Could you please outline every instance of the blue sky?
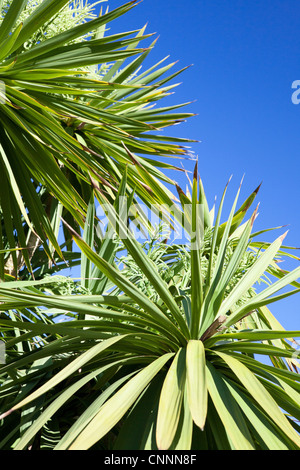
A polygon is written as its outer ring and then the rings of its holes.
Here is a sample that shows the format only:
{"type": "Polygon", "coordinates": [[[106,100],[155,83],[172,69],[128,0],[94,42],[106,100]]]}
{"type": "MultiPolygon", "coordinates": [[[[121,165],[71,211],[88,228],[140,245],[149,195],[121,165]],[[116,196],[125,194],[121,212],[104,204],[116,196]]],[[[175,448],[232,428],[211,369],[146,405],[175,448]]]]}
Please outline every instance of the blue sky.
{"type": "MultiPolygon", "coordinates": [[[[165,100],[165,105],[197,100],[185,109],[198,115],[180,125],[168,130],[168,134],[202,141],[191,146],[199,161],[199,169],[210,205],[212,206],[216,195],[219,201],[228,178],[233,175],[229,189],[225,209],[229,210],[241,179],[245,173],[241,196],[241,202],[263,181],[257,200],[261,203],[254,231],[288,224],[289,232],[285,240],[287,245],[300,247],[299,195],[300,105],[293,104],[291,97],[293,93],[292,84],[295,80],[300,80],[300,17],[298,13],[299,3],[295,0],[184,0],[144,0],[129,13],[110,24],[111,32],[129,31],[140,28],[148,23],[146,32],[156,32],[160,39],[149,55],[147,64],[152,65],[169,54],[169,62],[179,61],[175,67],[180,68],[194,64],[175,80],[183,83],[175,89],[175,94],[165,100]]],[[[299,295],[272,306],[272,311],[287,329],[300,329],[299,299],[299,295]]],[[[102,4],[112,10],[126,1],[110,0],[102,4]]],[[[284,232],[286,228],[268,234],[261,239],[271,241],[284,232]]],[[[186,181],[181,175],[171,174],[183,187],[186,181]]],[[[296,267],[297,263],[284,263],[283,268],[296,267]]],[[[194,164],[188,161],[185,168],[192,170],[194,164]]]]}

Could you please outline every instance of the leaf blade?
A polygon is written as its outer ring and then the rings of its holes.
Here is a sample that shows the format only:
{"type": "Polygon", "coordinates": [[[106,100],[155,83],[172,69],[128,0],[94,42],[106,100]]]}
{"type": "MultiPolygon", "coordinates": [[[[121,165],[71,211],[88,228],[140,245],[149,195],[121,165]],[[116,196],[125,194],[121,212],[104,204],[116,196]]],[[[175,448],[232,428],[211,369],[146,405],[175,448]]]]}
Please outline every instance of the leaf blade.
{"type": "Polygon", "coordinates": [[[189,406],[193,420],[198,427],[203,431],[207,414],[208,398],[208,394],[206,378],[205,350],[202,341],[190,340],[187,346],[186,364],[187,370],[187,394],[189,406]]]}

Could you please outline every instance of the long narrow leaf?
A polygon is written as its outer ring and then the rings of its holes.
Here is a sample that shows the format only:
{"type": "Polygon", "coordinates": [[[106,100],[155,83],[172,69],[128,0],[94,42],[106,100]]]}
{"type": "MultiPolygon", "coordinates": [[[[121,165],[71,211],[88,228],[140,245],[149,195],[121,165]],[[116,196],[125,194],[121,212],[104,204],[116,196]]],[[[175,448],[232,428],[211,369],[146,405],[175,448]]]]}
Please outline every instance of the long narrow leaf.
{"type": "Polygon", "coordinates": [[[236,359],[227,354],[216,351],[216,352],[228,365],[244,386],[257,402],[265,411],[285,434],[300,448],[300,440],[299,436],[295,431],[283,413],[282,413],[277,404],[270,394],[254,375],[246,366],[236,359]]]}
{"type": "Polygon", "coordinates": [[[246,273],[222,304],[219,311],[220,315],[226,314],[230,309],[240,298],[263,274],[278,251],[286,234],[284,234],[274,241],[270,247],[262,254],[260,256],[253,265],[246,273]]]}
{"type": "Polygon", "coordinates": [[[18,409],[19,409],[34,400],[48,391],[57,385],[63,380],[64,380],[70,375],[77,371],[89,361],[106,349],[124,338],[124,336],[118,336],[101,342],[88,350],[75,359],[67,366],[59,372],[51,379],[31,394],[16,405],[3,415],[0,415],[3,417],[18,409]]]}
{"type": "Polygon", "coordinates": [[[189,407],[193,420],[198,427],[203,431],[207,414],[208,395],[206,377],[206,373],[205,352],[203,344],[201,341],[189,340],[187,347],[186,361],[187,373],[187,394],[189,407]]]}
{"type": "Polygon", "coordinates": [[[185,364],[186,360],[186,352],[184,349],[180,349],[176,355],[170,367],[165,379],[160,396],[157,421],[156,435],[157,445],[160,450],[169,450],[176,433],[180,417],[181,409],[183,401],[185,384],[186,368],[185,364]]]}
{"type": "Polygon", "coordinates": [[[101,407],[98,413],[90,422],[68,449],[70,450],[87,450],[110,430],[122,417],[150,382],[166,363],[173,355],[173,353],[168,353],[157,359],[141,371],[123,387],[101,407]]]}
{"type": "Polygon", "coordinates": [[[241,412],[238,406],[232,398],[232,396],[221,375],[217,371],[214,367],[207,362],[207,366],[206,373],[207,377],[208,391],[226,431],[236,450],[254,450],[254,445],[252,439],[241,412]]]}

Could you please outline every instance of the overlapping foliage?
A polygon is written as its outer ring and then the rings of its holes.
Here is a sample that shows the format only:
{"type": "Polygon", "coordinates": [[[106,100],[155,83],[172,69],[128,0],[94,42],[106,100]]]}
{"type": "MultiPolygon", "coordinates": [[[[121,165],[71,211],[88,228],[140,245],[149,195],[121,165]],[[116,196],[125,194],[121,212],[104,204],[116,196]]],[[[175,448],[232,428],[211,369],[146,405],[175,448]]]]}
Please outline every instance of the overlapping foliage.
{"type": "Polygon", "coordinates": [[[197,166],[189,193],[176,186],[180,205],[174,205],[175,196],[162,184],[169,181],[159,169],[169,165],[161,163],[160,157],[187,154],[180,139],[159,136],[155,132],[189,115],[173,113],[176,107],[156,109],[151,105],[168,94],[170,87],[164,84],[177,74],[162,79],[171,66],[157,65],[142,73],[139,68],[150,50],[138,49],[139,42],[145,39],[144,30],[110,36],[104,34],[104,25],[132,8],[135,2],[131,2],[86,23],[82,19],[69,30],[63,32],[56,27],[68,1],[39,0],[28,17],[25,10],[33,7],[32,2],[14,0],[4,16],[0,29],[1,54],[0,77],[6,88],[6,101],[1,106],[0,124],[1,164],[0,178],[1,232],[0,262],[2,282],[0,286],[0,341],[5,343],[6,363],[0,366],[0,449],[40,449],[70,450],[83,449],[200,449],[254,449],[299,450],[300,386],[295,338],[300,336],[300,331],[285,331],[269,310],[268,305],[300,292],[300,267],[290,272],[279,269],[277,261],[292,254],[283,244],[284,233],[271,244],[258,240],[267,230],[252,233],[258,210],[253,208],[259,187],[238,207],[239,189],[228,217],[222,222],[226,187],[217,210],[209,208],[197,166]],[[151,226],[145,214],[121,216],[120,203],[132,210],[136,198],[162,211],[171,231],[177,223],[186,230],[186,239],[171,243],[163,233],[151,226]],[[71,267],[80,263],[81,279],[75,280],[52,273],[63,268],[65,259],[71,267]],[[109,224],[103,233],[96,215],[96,202],[108,211],[109,224]],[[139,224],[152,235],[146,241],[137,239],[135,229],[139,224]],[[61,217],[64,221],[64,237],[61,245],[57,240],[61,217]],[[24,259],[16,255],[22,246],[24,259]],[[72,250],[73,241],[81,252],[72,250]]]}
{"type": "MultiPolygon", "coordinates": [[[[251,247],[251,233],[256,210],[246,224],[238,224],[231,236],[237,199],[219,237],[222,202],[211,230],[197,246],[180,245],[176,247],[153,242],[152,250],[159,251],[160,264],[155,264],[112,207],[110,214],[112,224],[116,226],[127,256],[148,282],[147,288],[130,268],[130,261],[125,270],[113,263],[119,242],[110,237],[105,237],[97,253],[93,248],[94,215],[92,210],[83,239],[73,231],[73,237],[82,251],[82,278],[86,280],[84,293],[73,290],[72,295],[55,291],[55,277],[40,281],[26,281],[22,284],[6,283],[0,288],[2,309],[8,311],[1,319],[9,360],[1,369],[1,408],[4,412],[1,448],[24,448],[85,449],[96,448],[141,449],[299,449],[299,376],[296,371],[295,349],[290,338],[300,335],[300,331],[285,331],[274,319],[266,305],[300,291],[299,286],[282,294],[277,293],[300,276],[299,267],[257,293],[253,287],[275,259],[283,240],[282,235],[258,254],[245,258],[251,247]],[[255,357],[256,353],[271,358],[271,365],[262,364],[255,357]],[[54,317],[63,313],[66,321],[58,323],[54,317]],[[174,275],[166,276],[166,270],[172,269],[174,275]]],[[[192,199],[191,228],[196,226],[196,204],[199,200],[197,179],[195,176],[192,199]]],[[[126,173],[119,194],[125,195],[126,173]]]]}
{"type": "MultiPolygon", "coordinates": [[[[180,72],[162,78],[174,64],[163,65],[159,63],[144,71],[139,69],[154,45],[138,47],[151,35],[145,35],[145,29],[110,35],[106,35],[106,25],[133,8],[136,2],[132,1],[89,21],[82,21],[80,14],[74,16],[74,26],[64,30],[57,27],[58,17],[65,18],[69,0],[43,0],[33,9],[32,2],[15,0],[1,11],[4,17],[0,27],[0,70],[1,92],[0,109],[0,203],[2,219],[1,233],[4,237],[0,249],[20,247],[25,248],[18,257],[13,251],[6,265],[6,271],[16,276],[25,262],[28,270],[35,248],[41,244],[50,261],[57,254],[64,259],[57,241],[59,223],[61,214],[74,228],[83,227],[87,206],[93,187],[97,185],[113,202],[125,165],[133,162],[125,148],[137,153],[134,164],[130,164],[128,177],[130,184],[136,188],[136,194],[148,204],[152,202],[163,203],[170,194],[166,187],[160,193],[163,197],[154,194],[149,185],[137,170],[136,165],[140,165],[154,177],[165,182],[171,182],[160,169],[173,167],[161,161],[161,157],[184,155],[189,151],[182,146],[182,140],[158,134],[160,130],[190,116],[190,113],[178,113],[174,110],[180,106],[153,108],[154,104],[167,95],[174,85],[165,85],[180,72]]],[[[4,278],[4,257],[2,253],[0,278],[4,278]]],[[[66,231],[66,244],[70,250],[71,242],[66,231]]]]}

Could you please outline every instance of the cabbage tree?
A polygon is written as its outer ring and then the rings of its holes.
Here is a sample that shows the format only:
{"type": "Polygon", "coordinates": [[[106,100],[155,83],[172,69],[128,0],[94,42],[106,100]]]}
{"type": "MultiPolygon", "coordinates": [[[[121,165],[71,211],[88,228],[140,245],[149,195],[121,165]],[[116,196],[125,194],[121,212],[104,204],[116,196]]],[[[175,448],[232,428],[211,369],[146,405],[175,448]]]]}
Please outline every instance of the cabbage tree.
{"type": "MultiPolygon", "coordinates": [[[[7,362],[0,368],[1,449],[48,448],[58,450],[106,449],[217,450],[299,450],[299,380],[296,343],[293,338],[300,336],[300,331],[285,331],[269,310],[269,305],[299,292],[299,267],[263,287],[262,281],[281,251],[284,234],[256,252],[252,236],[256,215],[255,208],[246,223],[239,223],[232,232],[239,190],[225,225],[221,224],[225,190],[212,227],[203,231],[197,240],[198,217],[197,204],[203,189],[195,172],[191,194],[192,207],[182,205],[182,211],[188,210],[190,242],[170,245],[162,239],[151,240],[148,245],[137,240],[112,205],[109,214],[111,225],[116,227],[117,237],[104,237],[101,247],[95,248],[93,236],[93,210],[89,211],[88,225],[82,237],[69,226],[69,230],[82,252],[82,276],[87,282],[67,291],[55,276],[41,280],[2,284],[0,288],[2,336],[6,344],[7,362]],[[56,321],[63,314],[65,322],[56,321]]],[[[125,196],[126,172],[118,196],[125,196]]]]}
{"type": "MultiPolygon", "coordinates": [[[[81,0],[22,0],[0,1],[0,212],[1,217],[0,250],[11,249],[11,255],[0,254],[0,276],[3,280],[6,273],[17,277],[25,263],[28,270],[34,253],[41,244],[49,260],[64,259],[58,239],[60,216],[64,217],[77,231],[84,226],[88,204],[94,187],[103,192],[113,203],[124,168],[128,164],[128,181],[135,189],[136,195],[147,203],[156,202],[163,203],[165,198],[158,197],[136,170],[137,162],[158,181],[164,189],[160,194],[171,195],[164,184],[173,182],[162,173],[161,168],[174,168],[171,164],[163,163],[162,157],[187,155],[188,149],[183,146],[183,140],[169,137],[160,131],[184,119],[191,113],[177,112],[179,106],[153,107],[161,98],[166,97],[174,86],[167,83],[179,73],[166,74],[174,64],[159,63],[142,71],[141,66],[156,42],[144,43],[152,34],[145,34],[145,28],[113,34],[106,33],[113,20],[130,11],[137,2],[133,0],[111,11],[102,9],[98,17],[91,6],[81,0]],[[125,146],[136,156],[134,162],[125,150],[125,146]],[[22,248],[20,252],[12,251],[17,247],[22,248]]],[[[64,231],[66,245],[71,250],[70,232],[64,231]]]]}

